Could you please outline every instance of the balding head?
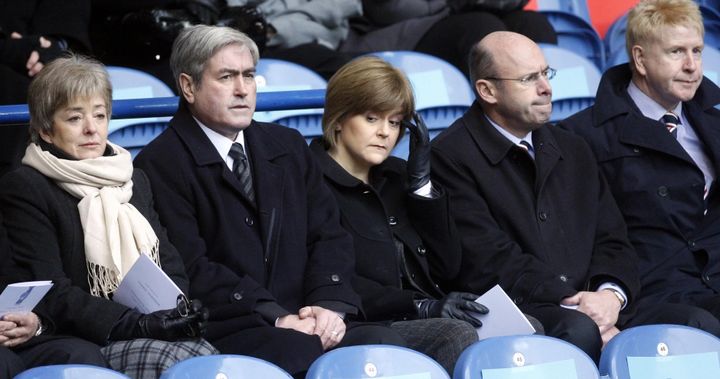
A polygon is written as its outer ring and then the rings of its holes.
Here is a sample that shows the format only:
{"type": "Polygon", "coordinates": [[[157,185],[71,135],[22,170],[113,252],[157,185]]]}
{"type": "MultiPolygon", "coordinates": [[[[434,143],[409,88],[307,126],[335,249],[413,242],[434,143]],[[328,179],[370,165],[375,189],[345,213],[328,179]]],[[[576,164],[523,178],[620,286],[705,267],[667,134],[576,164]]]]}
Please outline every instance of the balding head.
{"type": "Polygon", "coordinates": [[[503,128],[520,137],[548,121],[552,109],[551,102],[552,91],[548,76],[551,72],[540,48],[533,41],[522,35],[504,31],[489,34],[475,45],[471,53],[471,73],[479,103],[488,117],[503,128]]]}

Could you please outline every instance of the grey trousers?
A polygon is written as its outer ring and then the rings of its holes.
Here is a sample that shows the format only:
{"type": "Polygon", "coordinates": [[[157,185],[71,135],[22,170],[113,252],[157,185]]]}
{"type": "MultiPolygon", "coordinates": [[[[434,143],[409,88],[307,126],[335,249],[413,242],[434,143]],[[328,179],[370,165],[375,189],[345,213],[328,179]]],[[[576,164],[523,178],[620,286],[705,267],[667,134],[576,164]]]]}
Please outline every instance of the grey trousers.
{"type": "Polygon", "coordinates": [[[407,341],[407,347],[423,353],[434,359],[452,376],[455,364],[457,360],[466,347],[478,341],[476,329],[467,322],[455,319],[433,318],[393,322],[390,326],[407,341]]]}

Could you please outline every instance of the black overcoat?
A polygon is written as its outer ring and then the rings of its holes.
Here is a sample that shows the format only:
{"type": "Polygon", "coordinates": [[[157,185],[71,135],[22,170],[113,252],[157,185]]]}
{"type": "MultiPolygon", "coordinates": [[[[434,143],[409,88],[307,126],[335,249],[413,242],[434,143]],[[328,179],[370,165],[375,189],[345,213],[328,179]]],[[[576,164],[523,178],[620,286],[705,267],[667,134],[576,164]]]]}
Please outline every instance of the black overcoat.
{"type": "MultiPolygon", "coordinates": [[[[562,122],[562,126],[584,137],[592,149],[603,172],[628,226],[628,235],[640,259],[639,267],[643,286],[642,296],[653,302],[667,301],[692,304],[720,293],[720,192],[716,184],[710,189],[707,205],[703,199],[704,175],[673,136],[667,133],[661,122],[644,117],[626,91],[632,75],[628,65],[624,64],[610,69],[603,75],[594,106],[562,122]]],[[[693,99],[683,103],[683,111],[700,139],[717,175],[720,168],[720,111],[714,107],[720,103],[720,89],[705,77],[693,99]]]]}
{"type": "Polygon", "coordinates": [[[340,225],[337,206],[303,137],[295,130],[278,125],[254,122],[244,130],[245,145],[248,152],[257,204],[252,206],[245,198],[239,182],[194,119],[185,105],[181,106],[167,130],[145,147],[135,160],[135,165],[147,171],[156,194],[156,207],[171,239],[183,258],[190,279],[192,297],[201,299],[210,310],[210,322],[206,336],[211,341],[243,328],[274,325],[263,322],[257,313],[259,302],[278,304],[285,312],[296,313],[302,306],[328,302],[344,303],[360,310],[360,299],[351,286],[354,261],[351,238],[340,225]]]}
{"type": "Polygon", "coordinates": [[[361,296],[365,312],[370,320],[395,320],[415,317],[417,313],[413,300],[442,297],[443,293],[432,277],[448,280],[458,274],[461,255],[460,243],[449,213],[447,197],[439,185],[439,197],[427,198],[409,193],[407,186],[406,162],[392,156],[370,170],[370,186],[352,176],[328,155],[320,140],[314,140],[310,146],[321,167],[325,178],[339,204],[342,225],[353,237],[356,259],[356,276],[353,281],[354,287],[361,296]],[[399,257],[394,237],[404,245],[404,254],[399,257]]]}
{"type": "Polygon", "coordinates": [[[561,299],[582,290],[594,291],[600,283],[610,281],[622,286],[631,302],[640,287],[636,270],[636,256],[626,237],[626,227],[592,154],[582,139],[565,131],[546,124],[532,133],[536,160],[499,133],[487,120],[477,101],[467,112],[449,128],[433,140],[433,179],[441,182],[450,195],[452,212],[462,241],[463,253],[461,273],[456,283],[457,287],[481,293],[496,283],[500,284],[521,308],[538,304],[559,304],[561,299]]]}

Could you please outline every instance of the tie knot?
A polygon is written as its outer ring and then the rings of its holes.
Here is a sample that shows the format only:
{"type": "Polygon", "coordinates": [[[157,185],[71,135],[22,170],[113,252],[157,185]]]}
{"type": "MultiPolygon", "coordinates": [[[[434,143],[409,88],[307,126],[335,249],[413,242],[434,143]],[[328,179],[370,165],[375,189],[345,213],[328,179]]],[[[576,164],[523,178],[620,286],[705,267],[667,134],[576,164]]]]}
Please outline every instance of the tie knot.
{"type": "Polygon", "coordinates": [[[662,117],[660,121],[664,123],[666,127],[669,132],[674,133],[677,126],[681,124],[679,117],[674,113],[670,111],[667,111],[662,117]]]}
{"type": "Polygon", "coordinates": [[[244,161],[246,158],[243,147],[240,143],[234,142],[236,143],[233,143],[229,152],[228,154],[232,159],[237,161],[240,160],[244,161]]]}
{"type": "Polygon", "coordinates": [[[532,152],[533,150],[533,149],[529,142],[524,140],[523,140],[517,145],[520,147],[529,152],[532,152]]]}

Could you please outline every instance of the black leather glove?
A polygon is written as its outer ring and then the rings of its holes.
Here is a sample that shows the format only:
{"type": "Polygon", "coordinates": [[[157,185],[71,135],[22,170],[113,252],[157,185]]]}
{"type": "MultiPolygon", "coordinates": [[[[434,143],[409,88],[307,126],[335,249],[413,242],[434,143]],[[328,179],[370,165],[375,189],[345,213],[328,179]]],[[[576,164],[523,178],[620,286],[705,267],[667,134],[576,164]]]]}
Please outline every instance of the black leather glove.
{"type": "Polygon", "coordinates": [[[488,308],[481,304],[474,302],[479,296],[471,293],[459,292],[451,292],[442,299],[438,300],[434,300],[428,299],[419,301],[417,304],[419,317],[424,319],[431,318],[449,318],[463,320],[471,324],[476,328],[482,326],[482,322],[468,312],[486,314],[489,312],[488,308]]]}
{"type": "Polygon", "coordinates": [[[431,149],[428,129],[424,122],[419,114],[413,112],[413,117],[414,123],[403,121],[403,123],[410,135],[409,154],[407,163],[408,187],[411,193],[421,188],[430,181],[430,157],[431,149]]]}
{"type": "Polygon", "coordinates": [[[178,301],[178,307],[173,309],[157,311],[149,314],[142,315],[138,320],[135,330],[134,337],[139,338],[149,338],[169,341],[173,341],[186,338],[194,338],[201,337],[204,333],[209,315],[207,308],[203,307],[199,300],[194,300],[189,303],[178,301]]]}
{"type": "Polygon", "coordinates": [[[38,42],[37,48],[35,50],[39,55],[39,62],[46,64],[59,57],[63,54],[65,50],[61,47],[59,42],[56,38],[50,37],[43,37],[50,42],[50,47],[42,47],[39,41],[41,36],[33,36],[29,36],[26,38],[36,39],[38,42]]]}

